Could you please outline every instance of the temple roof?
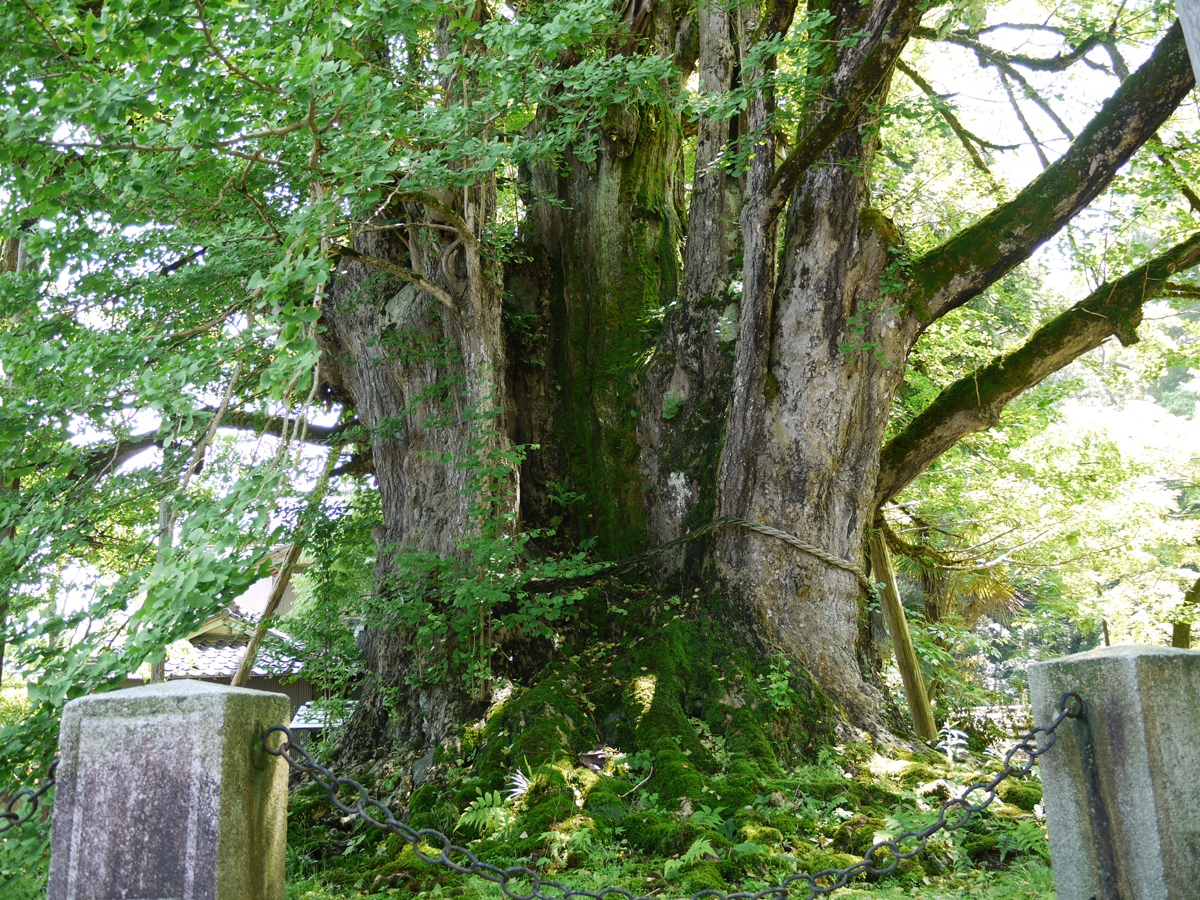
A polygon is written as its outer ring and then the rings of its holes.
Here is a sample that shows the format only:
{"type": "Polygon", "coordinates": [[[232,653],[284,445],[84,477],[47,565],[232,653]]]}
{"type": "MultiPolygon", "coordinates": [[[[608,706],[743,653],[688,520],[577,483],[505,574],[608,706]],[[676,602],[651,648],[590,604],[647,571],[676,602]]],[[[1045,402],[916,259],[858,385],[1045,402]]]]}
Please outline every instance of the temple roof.
{"type": "MultiPolygon", "coordinates": [[[[203,635],[190,639],[190,648],[184,648],[181,653],[169,653],[165,663],[165,674],[168,679],[179,678],[207,678],[232,677],[236,672],[248,642],[248,637],[236,637],[217,639],[206,639],[203,635]]],[[[278,675],[294,674],[300,670],[302,663],[276,649],[265,645],[260,645],[252,671],[253,675],[267,677],[278,675]]]]}

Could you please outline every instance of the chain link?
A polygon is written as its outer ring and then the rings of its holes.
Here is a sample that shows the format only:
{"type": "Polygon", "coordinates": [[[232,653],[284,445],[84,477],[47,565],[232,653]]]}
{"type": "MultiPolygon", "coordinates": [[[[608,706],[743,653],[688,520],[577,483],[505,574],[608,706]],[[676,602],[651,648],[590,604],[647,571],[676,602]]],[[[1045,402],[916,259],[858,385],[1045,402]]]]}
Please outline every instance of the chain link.
{"type": "Polygon", "coordinates": [[[40,787],[36,789],[25,788],[20,790],[10,798],[0,817],[0,836],[26,822],[36,814],[40,805],[41,797],[52,787],[56,784],[56,770],[60,761],[56,758],[50,765],[45,783],[40,787]],[[29,803],[29,809],[22,814],[16,811],[24,803],[29,803]]]}
{"type": "MultiPolygon", "coordinates": [[[[477,876],[499,885],[504,895],[512,900],[569,900],[573,898],[640,900],[659,900],[611,886],[596,892],[569,888],[556,881],[541,878],[535,871],[523,866],[502,868],[480,861],[469,849],[453,844],[447,836],[433,829],[415,829],[396,819],[385,805],[370,797],[365,787],[353,779],[339,777],[313,759],[303,748],[292,746],[290,730],[282,725],[269,728],[262,740],[267,753],[283,758],[291,768],[310,775],[328,794],[333,805],[344,814],[357,815],[376,828],[396,834],[412,845],[416,856],[424,862],[445,867],[459,874],[477,876]],[[515,892],[508,882],[527,878],[531,886],[528,894],[515,892]],[[336,796],[343,787],[358,797],[350,806],[336,796]],[[279,748],[271,748],[270,737],[279,732],[284,738],[279,748]],[[427,855],[421,848],[422,842],[438,851],[436,856],[427,855]]],[[[774,887],[756,892],[726,893],[712,888],[700,891],[685,900],[787,900],[791,887],[808,888],[807,900],[828,895],[859,875],[881,876],[894,872],[901,862],[921,854],[931,837],[940,830],[952,831],[965,827],[972,814],[983,810],[996,798],[995,788],[1006,778],[1030,774],[1037,759],[1054,745],[1057,727],[1068,718],[1085,719],[1087,706],[1077,693],[1068,692],[1060,700],[1060,712],[1050,725],[1033,729],[1006,754],[1002,771],[990,781],[970,785],[961,796],[946,801],[941,807],[936,821],[922,830],[905,832],[890,840],[878,842],[866,852],[862,860],[842,870],[828,869],[812,874],[795,874],[774,887]],[[1047,737],[1043,747],[1036,746],[1039,734],[1047,737]],[[1018,754],[1025,754],[1020,761],[1014,761],[1018,754]]]]}

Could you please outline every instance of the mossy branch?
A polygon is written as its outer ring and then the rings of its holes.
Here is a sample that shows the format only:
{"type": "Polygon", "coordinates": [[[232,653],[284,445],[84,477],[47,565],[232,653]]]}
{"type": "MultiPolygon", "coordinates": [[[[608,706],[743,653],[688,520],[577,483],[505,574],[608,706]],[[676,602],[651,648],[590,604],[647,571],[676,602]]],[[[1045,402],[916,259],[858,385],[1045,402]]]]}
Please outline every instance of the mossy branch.
{"type": "Polygon", "coordinates": [[[922,413],[884,447],[876,491],[876,507],[894,498],[935,460],[966,436],[995,427],[1006,404],[1114,335],[1125,345],[1137,342],[1136,328],[1141,322],[1143,304],[1164,290],[1171,275],[1200,263],[1200,231],[1163,254],[1093,292],[1087,298],[1038,328],[1024,345],[991,361],[947,387],[922,413]]]}
{"type": "Polygon", "coordinates": [[[1016,197],[913,262],[914,278],[906,297],[923,322],[930,322],[967,302],[1017,266],[1055,234],[1112,182],[1119,168],[1159,129],[1195,84],[1180,24],[1176,22],[1167,32],[1148,61],[1138,71],[1126,79],[1062,157],[1047,168],[1016,197]]]}
{"type": "Polygon", "coordinates": [[[1174,297],[1193,299],[1200,299],[1200,287],[1182,283],[1169,282],[1164,286],[1163,294],[1174,297]]]}
{"type": "MultiPolygon", "coordinates": [[[[1156,155],[1170,171],[1181,192],[1187,200],[1193,212],[1200,212],[1200,196],[1188,186],[1177,170],[1172,160],[1175,150],[1168,145],[1160,135],[1156,134],[1154,140],[1159,146],[1156,155]]],[[[1115,41],[1110,34],[1101,45],[1108,54],[1112,63],[1112,73],[1122,81],[1129,77],[1130,72],[1127,64],[1120,52],[1115,41]]]]}

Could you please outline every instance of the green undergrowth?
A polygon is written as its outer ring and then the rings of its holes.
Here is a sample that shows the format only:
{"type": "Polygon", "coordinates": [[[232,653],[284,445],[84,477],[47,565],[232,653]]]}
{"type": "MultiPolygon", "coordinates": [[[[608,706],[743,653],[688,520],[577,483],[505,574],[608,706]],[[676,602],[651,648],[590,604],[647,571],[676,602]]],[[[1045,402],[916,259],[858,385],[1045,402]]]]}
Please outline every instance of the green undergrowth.
{"type": "MultiPolygon", "coordinates": [[[[849,866],[877,841],[932,822],[941,803],[969,782],[989,779],[1000,763],[982,754],[950,764],[943,755],[837,742],[848,733],[819,689],[781,656],[752,652],[732,625],[696,594],[687,599],[625,589],[618,595],[595,592],[582,607],[578,631],[532,685],[501,689],[485,719],[468,726],[435,756],[436,780],[410,791],[402,760],[387,757],[357,776],[412,828],[438,830],[491,865],[528,867],[569,887],[594,891],[611,886],[658,897],[688,897],[702,890],[757,891],[778,883],[793,874],[849,866]],[[583,765],[597,748],[604,748],[601,772],[583,765]]],[[[937,834],[924,851],[882,879],[856,881],[842,896],[994,897],[1053,897],[1043,822],[1033,814],[1041,794],[1035,780],[1004,785],[997,802],[958,831],[937,834]]],[[[318,789],[309,785],[292,794],[289,813],[288,900],[325,900],[343,897],[501,897],[498,887],[420,861],[406,842],[337,812],[318,789]]]]}

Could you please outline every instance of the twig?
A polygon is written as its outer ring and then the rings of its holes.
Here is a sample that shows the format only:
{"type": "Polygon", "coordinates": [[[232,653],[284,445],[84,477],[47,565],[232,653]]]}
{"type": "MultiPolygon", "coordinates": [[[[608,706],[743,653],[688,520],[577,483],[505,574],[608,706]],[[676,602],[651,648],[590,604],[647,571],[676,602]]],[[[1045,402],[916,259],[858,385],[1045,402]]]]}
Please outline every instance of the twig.
{"type": "Polygon", "coordinates": [[[993,174],[979,153],[975,145],[977,140],[974,135],[970,134],[944,102],[937,102],[942,99],[934,90],[931,84],[927,81],[914,69],[906,64],[903,60],[899,60],[896,67],[904,74],[927,96],[934,101],[936,110],[947,123],[955,134],[966,151],[973,165],[984,175],[994,195],[1000,195],[1000,187],[993,174]]]}
{"type": "Polygon", "coordinates": [[[1005,73],[1001,70],[1000,79],[1015,114],[1025,133],[1032,143],[1044,169],[1050,167],[1050,162],[1042,147],[1041,143],[1021,110],[1007,77],[1005,73]]]}
{"type": "Polygon", "coordinates": [[[200,23],[208,45],[231,73],[271,93],[279,95],[283,92],[279,89],[265,84],[242,70],[226,57],[216,45],[214,41],[206,19],[202,0],[195,0],[195,5],[197,9],[200,23]]]}
{"type": "Polygon", "coordinates": [[[168,342],[182,341],[206,332],[225,321],[242,307],[241,302],[231,306],[217,316],[200,325],[173,333],[167,336],[168,342]]]}
{"type": "Polygon", "coordinates": [[[637,790],[648,782],[652,776],[654,767],[652,763],[649,772],[645,778],[640,782],[628,791],[620,796],[622,799],[637,790]]]}

